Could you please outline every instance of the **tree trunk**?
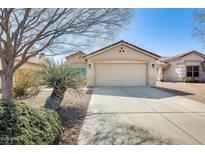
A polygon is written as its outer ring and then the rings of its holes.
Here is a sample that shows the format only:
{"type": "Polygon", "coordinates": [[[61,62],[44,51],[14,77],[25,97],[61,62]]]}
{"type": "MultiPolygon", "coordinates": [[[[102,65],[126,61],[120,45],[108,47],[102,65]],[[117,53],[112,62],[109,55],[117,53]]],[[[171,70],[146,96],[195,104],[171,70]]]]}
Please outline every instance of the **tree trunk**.
{"type": "Polygon", "coordinates": [[[1,74],[2,90],[2,99],[5,100],[11,100],[13,97],[13,73],[12,69],[9,69],[9,68],[5,70],[3,69],[1,74]]]}
{"type": "Polygon", "coordinates": [[[44,107],[50,109],[56,110],[59,109],[61,104],[63,100],[66,89],[62,88],[64,89],[54,88],[52,93],[47,99],[44,107]]]}

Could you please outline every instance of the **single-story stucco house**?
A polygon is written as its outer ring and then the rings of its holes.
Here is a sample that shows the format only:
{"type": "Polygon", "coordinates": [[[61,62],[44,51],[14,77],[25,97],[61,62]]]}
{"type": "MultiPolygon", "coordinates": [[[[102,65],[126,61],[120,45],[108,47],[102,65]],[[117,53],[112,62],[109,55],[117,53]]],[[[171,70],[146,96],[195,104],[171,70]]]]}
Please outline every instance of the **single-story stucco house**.
{"type": "Polygon", "coordinates": [[[155,62],[160,59],[160,56],[149,51],[145,50],[127,42],[123,41],[120,41],[86,55],[82,52],[78,52],[67,57],[66,58],[69,64],[74,65],[79,68],[87,66],[86,67],[87,86],[154,86],[156,82],[156,71],[155,62]]]}
{"type": "Polygon", "coordinates": [[[157,80],[160,81],[169,81],[174,82],[183,81],[181,80],[185,77],[190,77],[201,82],[205,82],[205,55],[199,52],[195,51],[189,51],[191,52],[186,52],[175,56],[164,58],[162,58],[156,62],[157,64],[157,80]]]}
{"type": "MultiPolygon", "coordinates": [[[[41,64],[42,64],[43,61],[41,59],[34,57],[31,58],[24,64],[19,68],[19,70],[24,69],[30,69],[35,71],[39,71],[43,69],[41,68],[43,68],[41,64]]],[[[20,60],[21,62],[21,58],[19,57],[15,59],[15,64],[19,62],[20,60]]],[[[0,71],[2,69],[1,62],[0,60],[0,71]]],[[[1,76],[0,78],[0,90],[1,88],[1,76]]]]}
{"type": "Polygon", "coordinates": [[[129,43],[122,40],[98,50],[89,54],[87,54],[81,51],[77,52],[66,57],[68,64],[72,65],[80,69],[81,74],[86,75],[87,79],[87,86],[155,86],[156,80],[161,81],[167,81],[176,82],[181,81],[185,77],[191,77],[201,82],[205,82],[205,55],[199,52],[195,51],[188,52],[184,53],[174,56],[170,57],[162,58],[158,55],[129,43]]]}

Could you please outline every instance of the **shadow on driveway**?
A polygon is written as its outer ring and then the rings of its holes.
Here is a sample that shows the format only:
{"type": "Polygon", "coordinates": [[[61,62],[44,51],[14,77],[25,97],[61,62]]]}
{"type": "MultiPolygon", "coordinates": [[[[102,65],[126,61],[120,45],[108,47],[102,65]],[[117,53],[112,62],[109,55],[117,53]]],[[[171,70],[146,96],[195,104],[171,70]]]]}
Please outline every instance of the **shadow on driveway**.
{"type": "Polygon", "coordinates": [[[87,117],[86,121],[84,124],[83,132],[81,132],[81,135],[79,139],[79,144],[102,145],[144,145],[148,144],[148,145],[152,144],[153,145],[172,144],[170,140],[161,137],[155,133],[150,129],[149,128],[137,127],[129,123],[125,123],[119,122],[115,119],[112,118],[108,115],[94,115],[87,117]],[[97,126],[96,122],[98,122],[97,126]],[[109,116],[110,118],[107,117],[109,116]]]}
{"type": "Polygon", "coordinates": [[[194,95],[193,93],[186,92],[172,89],[168,88],[160,87],[155,86],[157,87],[153,87],[157,89],[166,91],[172,93],[177,96],[181,96],[194,95]]]}
{"type": "Polygon", "coordinates": [[[152,88],[148,87],[96,87],[94,93],[96,95],[116,96],[129,97],[145,98],[154,99],[159,99],[176,96],[181,95],[179,96],[188,95],[192,95],[192,93],[188,93],[179,91],[176,92],[176,91],[166,89],[164,92],[165,88],[161,88],[155,87],[152,88]]]}

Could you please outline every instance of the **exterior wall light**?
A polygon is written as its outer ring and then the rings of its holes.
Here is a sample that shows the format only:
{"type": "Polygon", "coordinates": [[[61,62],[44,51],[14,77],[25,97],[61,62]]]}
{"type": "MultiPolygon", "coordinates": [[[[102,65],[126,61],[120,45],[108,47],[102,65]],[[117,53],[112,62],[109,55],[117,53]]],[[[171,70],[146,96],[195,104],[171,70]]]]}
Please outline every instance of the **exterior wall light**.
{"type": "Polygon", "coordinates": [[[88,68],[91,69],[91,64],[88,64],[88,68]]]}
{"type": "Polygon", "coordinates": [[[152,64],[152,68],[156,67],[154,66],[156,65],[152,64]]]}

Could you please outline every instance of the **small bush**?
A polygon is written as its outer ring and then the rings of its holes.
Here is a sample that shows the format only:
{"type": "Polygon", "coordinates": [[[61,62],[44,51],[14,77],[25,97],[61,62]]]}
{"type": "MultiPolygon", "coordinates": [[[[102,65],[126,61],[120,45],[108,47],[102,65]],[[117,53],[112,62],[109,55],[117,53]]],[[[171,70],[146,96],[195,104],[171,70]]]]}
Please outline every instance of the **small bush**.
{"type": "Polygon", "coordinates": [[[198,83],[199,81],[198,80],[194,80],[194,78],[190,77],[184,77],[182,80],[182,82],[189,83],[198,83]]]}
{"type": "Polygon", "coordinates": [[[59,136],[61,131],[61,122],[60,122],[58,114],[56,112],[42,108],[35,108],[29,105],[22,102],[4,101],[0,101],[0,144],[54,144],[56,140],[59,136]]]}
{"type": "Polygon", "coordinates": [[[32,70],[26,69],[21,69],[23,70],[18,70],[14,75],[14,95],[15,97],[19,97],[29,95],[31,96],[37,94],[39,92],[40,80],[40,74],[37,72],[32,70]]]}

